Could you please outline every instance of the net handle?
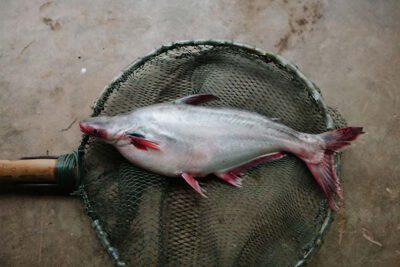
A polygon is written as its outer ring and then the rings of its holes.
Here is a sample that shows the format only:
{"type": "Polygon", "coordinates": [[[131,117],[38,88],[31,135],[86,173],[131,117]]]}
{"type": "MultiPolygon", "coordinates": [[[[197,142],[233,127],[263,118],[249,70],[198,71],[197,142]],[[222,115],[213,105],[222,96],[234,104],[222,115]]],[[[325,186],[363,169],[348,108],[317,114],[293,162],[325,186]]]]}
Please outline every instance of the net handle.
{"type": "Polygon", "coordinates": [[[65,154],[54,158],[47,158],[35,157],[12,161],[8,160],[0,160],[0,184],[55,184],[67,188],[74,188],[78,179],[78,152],[74,152],[69,154],[65,154]]]}
{"type": "Polygon", "coordinates": [[[56,182],[55,170],[57,159],[31,159],[29,160],[16,160],[12,161],[8,160],[0,160],[0,183],[16,184],[21,183],[49,184],[55,184],[56,182]]]}

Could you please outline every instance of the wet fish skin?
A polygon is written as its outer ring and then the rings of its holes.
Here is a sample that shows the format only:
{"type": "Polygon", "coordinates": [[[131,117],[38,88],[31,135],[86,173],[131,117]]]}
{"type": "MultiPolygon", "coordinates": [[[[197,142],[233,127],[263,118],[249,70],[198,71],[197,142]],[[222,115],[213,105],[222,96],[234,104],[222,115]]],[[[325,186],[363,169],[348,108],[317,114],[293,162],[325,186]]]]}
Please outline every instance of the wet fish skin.
{"type": "Polygon", "coordinates": [[[229,108],[220,108],[192,105],[201,102],[216,99],[205,95],[187,96],[181,100],[177,100],[172,103],[162,103],[141,108],[129,113],[110,117],[97,117],[82,121],[80,125],[82,131],[114,145],[128,161],[145,169],[167,176],[181,176],[199,193],[204,194],[194,177],[203,177],[209,174],[214,174],[228,183],[240,187],[239,169],[242,173],[245,168],[266,161],[281,158],[285,152],[294,154],[305,162],[328,199],[328,203],[332,209],[336,209],[334,195],[340,191],[333,165],[333,152],[347,145],[363,132],[361,127],[348,127],[317,135],[302,133],[278,122],[256,113],[247,111],[229,108]]]}

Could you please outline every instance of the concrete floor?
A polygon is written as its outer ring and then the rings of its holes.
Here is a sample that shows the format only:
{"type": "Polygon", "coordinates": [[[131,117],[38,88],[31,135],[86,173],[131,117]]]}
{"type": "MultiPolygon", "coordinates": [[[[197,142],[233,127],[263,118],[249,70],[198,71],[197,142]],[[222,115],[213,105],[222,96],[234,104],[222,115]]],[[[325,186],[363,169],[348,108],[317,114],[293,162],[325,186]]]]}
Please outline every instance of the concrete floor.
{"type": "MultiPolygon", "coordinates": [[[[344,155],[343,174],[346,205],[346,227],[342,243],[338,245],[338,228],[335,222],[322,247],[309,266],[399,266],[400,258],[400,187],[399,183],[400,141],[400,2],[396,0],[379,1],[353,0],[322,1],[318,0],[186,1],[48,1],[44,0],[20,1],[5,0],[0,2],[0,139],[0,159],[15,159],[21,156],[50,154],[55,155],[70,152],[79,145],[80,135],[76,121],[90,115],[90,106],[106,84],[124,67],[138,57],[160,45],[174,40],[204,38],[233,39],[279,53],[294,63],[321,88],[327,103],[339,110],[352,125],[365,126],[367,133],[344,155]],[[71,122],[75,122],[69,130],[63,131],[71,122]],[[81,68],[86,68],[86,73],[81,73],[81,68]]],[[[71,197],[56,194],[3,192],[0,195],[0,266],[109,266],[110,262],[96,238],[78,200],[71,197]]]]}

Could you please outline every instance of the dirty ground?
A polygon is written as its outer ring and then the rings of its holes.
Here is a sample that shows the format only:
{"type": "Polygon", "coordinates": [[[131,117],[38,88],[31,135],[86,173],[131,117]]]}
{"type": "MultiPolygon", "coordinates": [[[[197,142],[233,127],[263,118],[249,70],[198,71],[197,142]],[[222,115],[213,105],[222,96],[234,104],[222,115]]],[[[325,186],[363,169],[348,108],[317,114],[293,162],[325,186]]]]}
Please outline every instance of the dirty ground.
{"type": "MultiPolygon", "coordinates": [[[[346,226],[342,242],[338,244],[338,223],[334,223],[321,249],[315,256],[309,266],[396,266],[400,260],[400,185],[399,180],[400,140],[400,44],[400,1],[388,1],[266,0],[238,1],[101,1],[34,1],[1,1],[0,6],[0,139],[0,159],[14,159],[24,156],[68,153],[77,147],[81,138],[76,122],[90,114],[90,107],[105,85],[124,67],[137,58],[162,44],[177,40],[205,38],[228,39],[255,45],[266,50],[279,53],[299,66],[302,71],[321,88],[327,104],[338,109],[352,125],[364,126],[367,133],[345,153],[343,168],[343,184],[346,202],[346,226]]],[[[11,190],[2,186],[0,196],[0,235],[2,242],[0,253],[0,266],[110,266],[111,262],[100,245],[78,200],[55,190],[39,188],[32,190],[11,190]]]]}

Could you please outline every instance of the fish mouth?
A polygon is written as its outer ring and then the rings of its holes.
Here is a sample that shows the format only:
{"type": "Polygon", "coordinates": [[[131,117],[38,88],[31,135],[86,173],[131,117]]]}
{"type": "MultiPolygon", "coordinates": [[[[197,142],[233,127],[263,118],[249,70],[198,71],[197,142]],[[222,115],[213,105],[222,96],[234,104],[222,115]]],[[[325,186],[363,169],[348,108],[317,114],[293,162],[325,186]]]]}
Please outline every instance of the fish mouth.
{"type": "Polygon", "coordinates": [[[80,130],[81,132],[90,136],[104,140],[107,140],[109,137],[106,130],[104,129],[98,128],[91,123],[89,121],[89,123],[85,121],[81,121],[79,124],[80,130]]]}
{"type": "Polygon", "coordinates": [[[82,132],[88,134],[90,133],[90,127],[83,121],[82,120],[79,124],[80,130],[82,132]]]}

